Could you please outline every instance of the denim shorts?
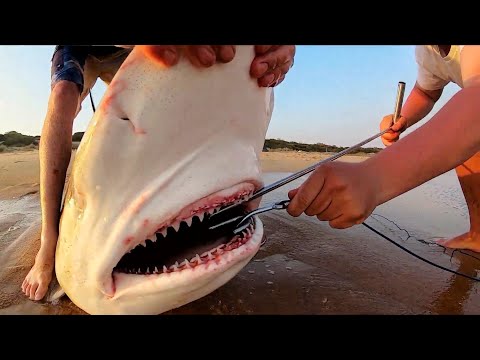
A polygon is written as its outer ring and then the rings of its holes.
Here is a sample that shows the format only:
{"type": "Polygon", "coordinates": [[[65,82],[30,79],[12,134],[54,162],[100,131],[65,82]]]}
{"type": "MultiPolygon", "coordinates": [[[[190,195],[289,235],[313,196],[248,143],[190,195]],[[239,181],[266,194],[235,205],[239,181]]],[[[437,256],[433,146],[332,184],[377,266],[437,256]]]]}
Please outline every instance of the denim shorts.
{"type": "Polygon", "coordinates": [[[90,84],[86,84],[91,88],[98,77],[106,73],[110,73],[108,79],[104,79],[108,84],[131,50],[113,46],[81,46],[57,45],[52,56],[51,73],[51,87],[61,80],[69,81],[74,83],[78,86],[80,93],[90,89],[85,89],[87,78],[90,79],[90,84]]]}

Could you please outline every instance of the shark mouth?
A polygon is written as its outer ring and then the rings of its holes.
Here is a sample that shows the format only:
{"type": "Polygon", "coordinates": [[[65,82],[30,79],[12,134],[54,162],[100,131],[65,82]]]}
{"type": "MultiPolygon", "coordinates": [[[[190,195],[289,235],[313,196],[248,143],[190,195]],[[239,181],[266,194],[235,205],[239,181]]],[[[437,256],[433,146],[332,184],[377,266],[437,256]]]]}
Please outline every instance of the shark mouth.
{"type": "MultiPolygon", "coordinates": [[[[255,232],[255,220],[253,216],[250,220],[250,226],[238,236],[228,231],[234,228],[227,226],[211,230],[207,229],[211,224],[209,217],[224,207],[247,200],[254,194],[255,186],[249,183],[243,183],[232,188],[218,192],[194,203],[183,209],[179,215],[158,229],[154,233],[123,256],[113,270],[117,274],[127,274],[144,275],[177,273],[187,269],[193,269],[201,265],[206,265],[210,262],[218,262],[224,258],[234,255],[236,249],[240,249],[251,240],[255,232]]],[[[246,214],[248,204],[246,202],[223,214],[216,216],[215,223],[219,222],[231,217],[246,214]]]]}

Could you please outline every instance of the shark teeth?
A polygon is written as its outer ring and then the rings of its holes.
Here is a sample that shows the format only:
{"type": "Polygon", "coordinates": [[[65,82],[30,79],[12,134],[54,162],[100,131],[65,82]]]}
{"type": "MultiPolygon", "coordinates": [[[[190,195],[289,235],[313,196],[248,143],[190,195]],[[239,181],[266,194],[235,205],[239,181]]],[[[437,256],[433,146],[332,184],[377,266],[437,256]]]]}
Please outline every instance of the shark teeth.
{"type": "MultiPolygon", "coordinates": [[[[246,243],[254,232],[253,222],[251,227],[246,229],[241,235],[237,235],[226,244],[222,244],[203,253],[201,255],[197,254],[190,259],[178,260],[174,265],[158,263],[157,265],[150,263],[138,268],[139,263],[137,261],[134,268],[126,268],[119,264],[117,269],[130,274],[155,274],[160,275],[189,269],[192,270],[197,266],[203,265],[215,260],[226,252],[233,250],[246,243]]],[[[146,235],[144,240],[135,244],[131,244],[132,248],[126,250],[127,254],[132,252],[136,246],[150,249],[153,243],[160,241],[165,240],[172,231],[176,233],[185,229],[185,227],[190,227],[195,223],[197,227],[199,222],[203,222],[211,215],[217,212],[224,207],[240,203],[250,198],[254,192],[246,192],[236,195],[236,200],[226,199],[207,206],[201,206],[192,210],[190,218],[178,218],[166,224],[154,232],[146,235]]],[[[145,219],[145,224],[149,223],[145,219]]]]}
{"type": "Polygon", "coordinates": [[[180,222],[178,221],[176,222],[169,227],[172,227],[177,233],[180,227],[180,222]]]}
{"type": "Polygon", "coordinates": [[[156,241],[156,236],[154,232],[153,234],[151,234],[148,236],[147,236],[146,240],[155,241],[156,241]]]}
{"type": "MultiPolygon", "coordinates": [[[[239,204],[250,198],[253,194],[253,192],[244,192],[237,195],[239,197],[234,201],[226,199],[218,203],[213,204],[210,206],[205,206],[192,210],[190,217],[182,219],[178,219],[156,231],[157,234],[161,234],[163,237],[167,237],[168,229],[172,229],[176,232],[178,232],[183,222],[189,227],[191,227],[195,216],[202,222],[204,221],[206,215],[211,215],[219,211],[223,207],[235,204],[239,204]]],[[[156,239],[151,239],[152,241],[156,241],[156,239]]]]}
{"type": "Polygon", "coordinates": [[[171,229],[177,233],[184,222],[188,227],[191,227],[195,216],[202,222],[204,221],[206,215],[211,215],[217,212],[224,207],[229,205],[238,204],[247,200],[253,195],[253,191],[245,191],[239,194],[237,194],[236,200],[232,201],[229,199],[225,199],[217,203],[212,204],[208,206],[203,206],[192,210],[190,217],[181,219],[176,219],[172,222],[158,229],[153,233],[147,235],[144,240],[139,243],[135,244],[132,248],[126,250],[130,253],[136,246],[141,245],[146,248],[146,241],[149,240],[153,242],[157,242],[157,235],[160,235],[166,239],[169,229],[171,229]]]}
{"type": "Polygon", "coordinates": [[[222,244],[214,248],[199,255],[198,253],[189,260],[185,259],[179,263],[177,260],[174,264],[168,267],[164,264],[161,270],[158,268],[162,265],[156,266],[151,266],[140,268],[118,268],[123,272],[128,274],[149,275],[159,275],[188,270],[194,271],[197,266],[206,265],[212,261],[216,261],[218,257],[229,251],[232,251],[247,243],[253,235],[253,223],[250,228],[241,235],[236,236],[226,244],[222,244]]]}

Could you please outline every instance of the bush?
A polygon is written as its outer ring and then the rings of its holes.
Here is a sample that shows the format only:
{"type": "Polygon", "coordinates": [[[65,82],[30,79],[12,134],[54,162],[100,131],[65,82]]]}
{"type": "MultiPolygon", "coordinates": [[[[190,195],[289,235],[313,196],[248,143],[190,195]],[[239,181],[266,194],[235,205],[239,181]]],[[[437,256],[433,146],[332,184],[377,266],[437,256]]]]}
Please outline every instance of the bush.
{"type": "Polygon", "coordinates": [[[34,141],[34,137],[32,136],[24,135],[20,133],[13,131],[4,134],[4,140],[3,144],[7,146],[24,146],[32,144],[34,141]]]}
{"type": "MultiPolygon", "coordinates": [[[[342,151],[346,149],[346,147],[341,147],[334,145],[329,145],[321,143],[313,144],[308,144],[282,140],[280,139],[266,139],[264,143],[264,151],[273,150],[287,150],[310,152],[331,152],[336,153],[342,151]]],[[[375,153],[379,151],[379,148],[359,148],[355,153],[365,152],[366,153],[375,153]]]]}
{"type": "Polygon", "coordinates": [[[4,152],[5,150],[6,152],[7,147],[5,145],[1,144],[0,145],[0,153],[4,152]]]}

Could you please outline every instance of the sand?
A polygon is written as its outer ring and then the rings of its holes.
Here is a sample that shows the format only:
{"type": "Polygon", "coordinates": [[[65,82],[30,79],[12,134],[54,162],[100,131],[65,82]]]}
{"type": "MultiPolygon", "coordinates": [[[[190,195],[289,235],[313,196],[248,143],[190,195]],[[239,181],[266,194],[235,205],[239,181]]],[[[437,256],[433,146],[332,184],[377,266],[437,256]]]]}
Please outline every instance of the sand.
{"type": "MultiPolygon", "coordinates": [[[[338,230],[307,216],[292,218],[282,211],[262,214],[267,240],[253,261],[230,282],[210,295],[168,313],[237,314],[480,314],[479,283],[433,267],[411,256],[360,225],[346,230],[338,230]]],[[[39,182],[38,149],[0,154],[0,255],[7,255],[17,251],[12,261],[0,263],[0,314],[85,314],[65,297],[54,305],[43,302],[35,303],[24,298],[19,291],[21,282],[28,271],[38,246],[40,209],[38,196],[39,182]],[[21,253],[14,249],[20,244],[24,247],[21,253]]],[[[367,222],[410,250],[442,266],[474,276],[479,276],[480,254],[448,251],[433,243],[435,238],[455,236],[468,230],[467,210],[458,182],[452,171],[377,208],[374,214],[367,222]]],[[[265,181],[270,182],[325,158],[329,153],[262,152],[261,161],[265,181]]],[[[265,196],[263,202],[285,198],[288,190],[301,184],[304,178],[265,196]]],[[[343,156],[342,161],[356,162],[365,160],[367,156],[343,156]]]]}
{"type": "Polygon", "coordinates": [[[16,197],[31,192],[38,191],[39,187],[39,170],[40,168],[38,150],[26,150],[22,151],[0,153],[0,199],[6,199],[16,197]]]}

